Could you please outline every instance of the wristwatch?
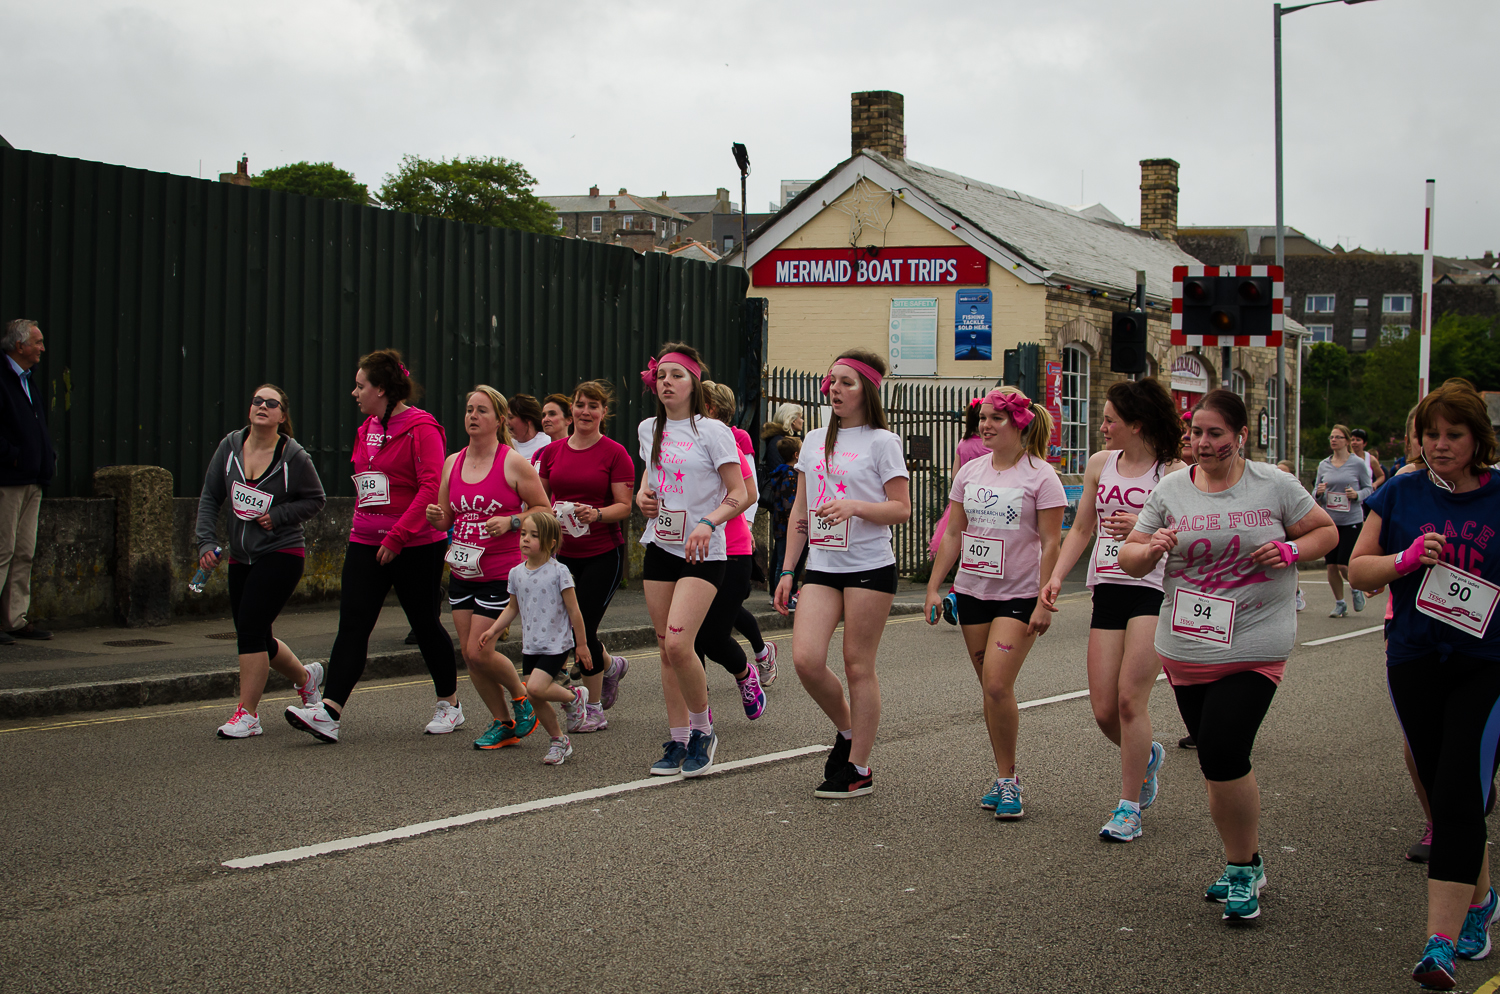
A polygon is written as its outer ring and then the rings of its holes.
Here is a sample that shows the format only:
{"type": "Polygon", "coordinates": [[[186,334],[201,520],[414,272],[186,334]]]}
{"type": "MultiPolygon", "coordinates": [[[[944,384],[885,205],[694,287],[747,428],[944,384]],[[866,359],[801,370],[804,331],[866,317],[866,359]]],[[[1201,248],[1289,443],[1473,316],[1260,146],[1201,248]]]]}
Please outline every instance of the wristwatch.
{"type": "Polygon", "coordinates": [[[512,516],[510,519],[510,529],[513,531],[518,531],[521,525],[521,520],[520,516],[512,516]]]}

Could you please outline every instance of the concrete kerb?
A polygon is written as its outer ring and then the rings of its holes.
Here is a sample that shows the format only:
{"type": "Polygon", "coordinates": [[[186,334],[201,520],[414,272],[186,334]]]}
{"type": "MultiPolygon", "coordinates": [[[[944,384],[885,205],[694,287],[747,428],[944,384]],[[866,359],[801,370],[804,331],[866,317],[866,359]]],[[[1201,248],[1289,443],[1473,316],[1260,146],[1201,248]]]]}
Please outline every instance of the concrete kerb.
{"type": "MultiPolygon", "coordinates": [[[[29,719],[81,712],[114,710],[237,697],[239,690],[239,669],[232,666],[212,671],[131,678],[40,688],[19,688],[0,690],[0,719],[29,719]]],[[[368,658],[364,679],[375,679],[425,675],[427,670],[418,650],[376,654],[368,658]]],[[[655,634],[650,625],[602,630],[599,637],[614,650],[636,650],[656,646],[655,634]]],[[[755,614],[763,632],[790,630],[792,619],[771,610],[755,614]]],[[[895,602],[891,615],[921,614],[922,604],[895,602]]],[[[519,658],[519,640],[513,639],[503,644],[512,658],[519,658]]],[[[286,681],[272,673],[272,686],[286,681]]],[[[308,659],[304,662],[323,662],[327,659],[308,659]]]]}

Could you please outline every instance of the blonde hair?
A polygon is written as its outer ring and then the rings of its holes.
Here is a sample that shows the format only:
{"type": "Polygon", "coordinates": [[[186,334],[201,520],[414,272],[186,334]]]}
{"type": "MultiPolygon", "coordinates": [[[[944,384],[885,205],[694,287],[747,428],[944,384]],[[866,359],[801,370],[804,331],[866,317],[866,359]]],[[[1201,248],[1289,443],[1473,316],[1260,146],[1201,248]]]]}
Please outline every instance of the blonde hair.
{"type": "Polygon", "coordinates": [[[1335,424],[1331,426],[1330,431],[1337,431],[1342,432],[1347,446],[1350,443],[1352,436],[1349,428],[1342,424],[1335,424]]]}
{"type": "Polygon", "coordinates": [[[508,425],[509,405],[504,395],[492,386],[485,384],[478,384],[465,396],[466,404],[468,398],[476,393],[483,394],[490,403],[494,411],[498,422],[497,437],[501,443],[508,446],[513,445],[508,425]]]}
{"type": "Polygon", "coordinates": [[[726,385],[715,381],[705,380],[703,386],[711,412],[713,417],[727,424],[732,422],[736,403],[735,395],[732,389],[726,385]]]}
{"type": "Polygon", "coordinates": [[[1007,395],[1016,395],[1024,397],[1028,400],[1033,418],[1025,429],[1018,429],[1021,435],[1024,449],[1029,455],[1046,460],[1049,450],[1053,424],[1050,413],[1041,405],[1033,401],[1018,388],[1011,386],[1003,386],[991,391],[1007,395]]]}

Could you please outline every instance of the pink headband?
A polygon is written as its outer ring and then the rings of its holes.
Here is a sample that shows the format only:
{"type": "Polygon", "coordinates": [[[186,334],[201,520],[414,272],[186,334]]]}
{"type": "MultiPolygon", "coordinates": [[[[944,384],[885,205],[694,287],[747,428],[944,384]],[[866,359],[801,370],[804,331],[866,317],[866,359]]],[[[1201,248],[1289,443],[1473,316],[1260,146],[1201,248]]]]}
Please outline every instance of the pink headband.
{"type": "MultiPolygon", "coordinates": [[[[871,381],[872,385],[878,389],[882,382],[882,375],[872,367],[856,359],[846,357],[836,359],[833,365],[845,365],[855,370],[871,381]]],[[[833,381],[831,366],[829,373],[825,374],[820,388],[822,395],[827,396],[830,392],[833,381]]]]}
{"type": "Polygon", "coordinates": [[[666,362],[674,362],[684,366],[696,379],[701,379],[701,366],[690,357],[681,353],[671,352],[662,356],[660,360],[653,358],[648,360],[647,369],[641,372],[641,377],[646,390],[652,394],[656,393],[657,370],[659,365],[666,362]]]}
{"type": "Polygon", "coordinates": [[[997,412],[1002,412],[1007,415],[1017,428],[1023,430],[1031,424],[1035,415],[1031,409],[1032,403],[1024,394],[1014,393],[1004,393],[997,389],[990,391],[981,402],[990,404],[997,412]]]}

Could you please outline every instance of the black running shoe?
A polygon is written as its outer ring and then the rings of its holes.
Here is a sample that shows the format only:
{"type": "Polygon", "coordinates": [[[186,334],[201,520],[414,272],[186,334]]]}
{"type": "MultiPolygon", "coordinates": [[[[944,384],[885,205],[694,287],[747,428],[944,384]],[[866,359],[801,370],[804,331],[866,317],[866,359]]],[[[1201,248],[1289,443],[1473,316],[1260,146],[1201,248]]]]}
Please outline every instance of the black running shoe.
{"type": "Polygon", "coordinates": [[[1197,749],[1196,737],[1189,735],[1182,738],[1178,741],[1179,748],[1188,749],[1197,749]]]}
{"type": "Polygon", "coordinates": [[[844,738],[843,734],[836,734],[835,741],[825,761],[825,779],[830,779],[848,762],[853,740],[844,738]]]}
{"type": "Polygon", "coordinates": [[[1419,863],[1427,863],[1430,857],[1432,833],[1432,824],[1429,820],[1420,839],[1410,847],[1405,856],[1407,860],[1419,863]]]}
{"type": "Polygon", "coordinates": [[[816,797],[834,799],[867,795],[873,791],[873,771],[867,775],[861,775],[851,762],[845,761],[841,769],[837,770],[820,785],[815,792],[816,797]]]}

